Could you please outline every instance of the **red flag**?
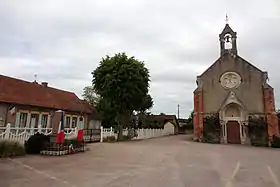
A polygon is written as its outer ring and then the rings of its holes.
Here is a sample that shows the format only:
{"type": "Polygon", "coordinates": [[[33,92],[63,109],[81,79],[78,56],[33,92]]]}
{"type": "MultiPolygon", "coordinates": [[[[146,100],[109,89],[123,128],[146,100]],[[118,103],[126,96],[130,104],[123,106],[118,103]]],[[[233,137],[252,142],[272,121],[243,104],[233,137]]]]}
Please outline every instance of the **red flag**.
{"type": "Polygon", "coordinates": [[[14,116],[16,112],[16,108],[14,106],[10,111],[11,115],[14,116]]]}
{"type": "Polygon", "coordinates": [[[78,130],[77,139],[78,141],[82,141],[83,139],[83,130],[81,126],[81,121],[83,121],[83,119],[81,116],[79,120],[78,130]]]}
{"type": "Polygon", "coordinates": [[[58,133],[56,139],[56,143],[63,143],[64,141],[64,112],[62,111],[58,111],[61,112],[61,117],[59,125],[58,133]]]}
{"type": "Polygon", "coordinates": [[[77,139],[78,141],[82,141],[83,139],[83,130],[81,129],[78,130],[77,139]]]}

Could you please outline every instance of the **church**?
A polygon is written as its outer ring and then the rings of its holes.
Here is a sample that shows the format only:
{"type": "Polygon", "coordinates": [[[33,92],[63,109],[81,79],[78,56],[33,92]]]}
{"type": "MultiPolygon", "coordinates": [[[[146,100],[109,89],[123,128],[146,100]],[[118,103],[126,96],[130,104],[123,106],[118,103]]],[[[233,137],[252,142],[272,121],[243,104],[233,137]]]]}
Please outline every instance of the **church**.
{"type": "Polygon", "coordinates": [[[261,117],[267,123],[266,131],[269,143],[274,135],[278,136],[278,120],[275,109],[274,93],[274,89],[267,83],[268,79],[268,73],[259,69],[249,62],[239,56],[237,48],[237,32],[236,34],[227,22],[219,37],[220,45],[220,57],[207,69],[200,75],[196,79],[197,87],[194,92],[194,113],[193,117],[194,135],[194,139],[199,140],[203,139],[203,127],[205,129],[204,118],[214,113],[219,115],[220,129],[220,143],[246,144],[250,142],[247,129],[249,119],[253,117],[261,117]]]}

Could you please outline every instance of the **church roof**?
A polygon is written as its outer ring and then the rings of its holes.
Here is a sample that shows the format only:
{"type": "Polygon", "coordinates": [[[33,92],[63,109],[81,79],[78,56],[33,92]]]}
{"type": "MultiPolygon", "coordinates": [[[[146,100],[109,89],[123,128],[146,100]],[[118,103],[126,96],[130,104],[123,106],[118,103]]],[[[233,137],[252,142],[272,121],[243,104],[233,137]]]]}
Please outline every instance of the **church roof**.
{"type": "Polygon", "coordinates": [[[228,25],[230,24],[226,24],[221,34],[219,35],[224,35],[229,33],[236,34],[236,32],[234,32],[230,26],[228,25]]]}
{"type": "MultiPolygon", "coordinates": [[[[258,71],[262,73],[264,73],[264,71],[260,70],[260,69],[249,62],[243,58],[238,55],[234,55],[233,57],[235,58],[239,58],[241,60],[245,63],[246,63],[253,68],[258,71]]],[[[228,53],[226,53],[224,54],[218,58],[215,62],[204,71],[201,75],[200,75],[196,77],[201,77],[209,71],[214,65],[220,61],[223,56],[228,55],[230,54],[228,53]]]]}

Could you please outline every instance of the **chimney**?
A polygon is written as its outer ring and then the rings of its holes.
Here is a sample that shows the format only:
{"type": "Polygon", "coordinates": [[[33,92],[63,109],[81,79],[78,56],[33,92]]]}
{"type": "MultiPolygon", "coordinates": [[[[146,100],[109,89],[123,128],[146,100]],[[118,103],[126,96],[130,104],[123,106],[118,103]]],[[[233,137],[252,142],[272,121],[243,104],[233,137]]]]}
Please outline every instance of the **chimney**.
{"type": "Polygon", "coordinates": [[[48,83],[47,82],[43,82],[40,84],[44,87],[48,87],[48,83]]]}

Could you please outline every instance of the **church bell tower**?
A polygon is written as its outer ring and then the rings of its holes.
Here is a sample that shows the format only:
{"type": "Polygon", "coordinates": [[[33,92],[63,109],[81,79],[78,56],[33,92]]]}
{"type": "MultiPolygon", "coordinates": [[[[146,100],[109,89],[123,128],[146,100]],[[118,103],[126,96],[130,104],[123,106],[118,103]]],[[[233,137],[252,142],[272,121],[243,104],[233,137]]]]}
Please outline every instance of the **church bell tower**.
{"type": "Polygon", "coordinates": [[[221,56],[225,54],[225,53],[229,53],[229,52],[235,55],[237,55],[237,46],[236,41],[237,37],[237,33],[232,30],[228,23],[228,18],[226,15],[226,23],[225,27],[219,36],[220,44],[220,52],[221,56]]]}

